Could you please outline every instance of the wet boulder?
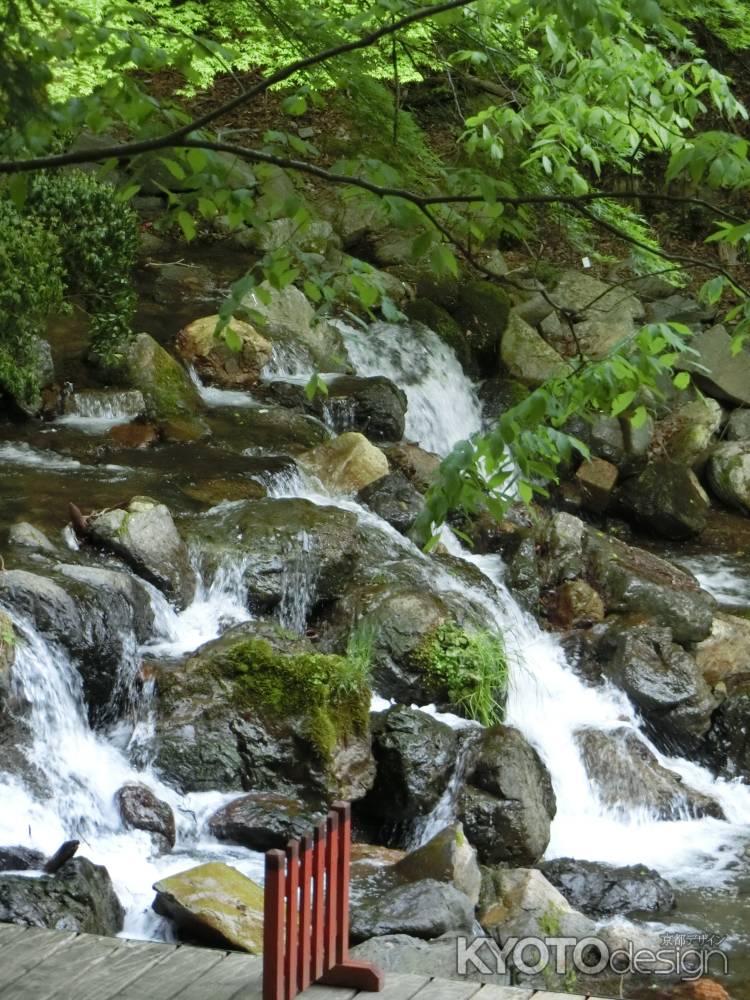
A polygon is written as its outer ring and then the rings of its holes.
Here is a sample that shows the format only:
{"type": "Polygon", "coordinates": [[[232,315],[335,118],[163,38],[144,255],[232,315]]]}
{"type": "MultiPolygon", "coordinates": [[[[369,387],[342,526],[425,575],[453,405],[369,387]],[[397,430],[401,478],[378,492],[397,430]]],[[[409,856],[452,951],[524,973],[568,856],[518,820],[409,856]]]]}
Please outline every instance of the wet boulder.
{"type": "Polygon", "coordinates": [[[21,521],[11,525],[8,531],[8,541],[10,545],[46,554],[55,554],[55,547],[41,530],[28,522],[21,521]]]}
{"type": "Polygon", "coordinates": [[[392,472],[365,487],[357,494],[357,501],[367,507],[401,533],[407,535],[423,508],[424,499],[401,472],[392,472]]]}
{"type": "Polygon", "coordinates": [[[690,347],[698,356],[692,353],[680,359],[678,367],[691,372],[697,385],[711,397],[743,406],[750,406],[750,352],[745,347],[738,355],[731,352],[732,337],[722,325],[717,325],[698,333],[690,340],[690,347]]]}
{"type": "Polygon", "coordinates": [[[388,474],[389,470],[387,458],[381,450],[369,442],[361,433],[347,432],[329,442],[319,445],[314,449],[300,456],[299,461],[305,470],[315,476],[330,490],[335,493],[356,493],[364,487],[388,474]]]}
{"type": "Polygon", "coordinates": [[[683,818],[686,814],[695,817],[709,816],[720,819],[725,818],[719,803],[685,784],[678,774],[661,765],[637,733],[625,725],[612,730],[602,730],[591,728],[579,730],[576,737],[589,778],[596,788],[598,796],[604,805],[627,814],[634,808],[647,809],[660,818],[667,820],[683,818]]]}
{"type": "Polygon", "coordinates": [[[153,625],[153,612],[148,595],[139,582],[126,573],[75,564],[60,564],[53,576],[42,576],[21,570],[13,570],[0,574],[0,594],[20,613],[29,617],[38,631],[46,638],[60,644],[75,660],[82,677],[90,721],[97,723],[115,718],[127,699],[127,693],[121,689],[122,667],[132,659],[137,644],[147,640],[153,625]]]}
{"type": "Polygon", "coordinates": [[[176,527],[169,508],[148,497],[133,497],[126,507],[112,509],[91,516],[87,521],[87,534],[93,542],[119,555],[133,570],[174,599],[183,607],[190,603],[195,593],[197,583],[195,573],[191,565],[187,548],[176,527]]]}
{"type": "Polygon", "coordinates": [[[352,800],[363,796],[375,778],[370,746],[369,709],[371,696],[363,664],[358,658],[318,653],[308,639],[290,633],[272,622],[259,620],[230,629],[220,638],[205,645],[178,667],[154,668],[158,692],[154,740],[154,766],[181,791],[233,791],[239,788],[276,792],[294,798],[329,800],[337,798],[352,800]]]}
{"type": "Polygon", "coordinates": [[[74,858],[66,863],[53,875],[42,875],[38,877],[0,873],[0,921],[61,931],[69,931],[114,936],[122,929],[124,912],[115,892],[106,868],[95,865],[86,858],[74,858]]]}
{"type": "Polygon", "coordinates": [[[715,496],[729,506],[750,516],[750,441],[736,441],[719,445],[713,452],[707,467],[708,482],[715,496]]]}
{"type": "Polygon", "coordinates": [[[546,342],[539,333],[512,310],[507,327],[503,335],[500,351],[500,358],[504,368],[512,378],[529,387],[537,387],[549,379],[562,377],[570,372],[570,366],[556,350],[546,342]]]}
{"type": "Polygon", "coordinates": [[[255,386],[259,381],[262,369],[272,356],[272,345],[248,323],[235,319],[217,336],[216,329],[220,316],[213,315],[194,320],[177,334],[177,347],[180,354],[187,362],[193,365],[200,376],[207,383],[231,388],[236,387],[243,388],[255,386]]]}
{"type": "Polygon", "coordinates": [[[409,853],[394,865],[394,873],[397,878],[412,882],[429,879],[450,884],[463,893],[476,905],[479,899],[482,877],[475,850],[468,841],[460,823],[448,826],[433,837],[425,844],[409,853]]]}
{"type": "Polygon", "coordinates": [[[701,532],[705,528],[710,501],[694,473],[689,468],[671,461],[652,462],[637,476],[626,480],[618,489],[615,496],[618,509],[623,515],[654,535],[677,540],[689,538],[701,532]]]}
{"type": "Polygon", "coordinates": [[[205,435],[208,429],[201,415],[204,407],[197,389],[181,364],[148,334],[140,333],[128,348],[124,366],[124,377],[129,387],[140,391],[145,401],[148,416],[169,433],[169,428],[176,430],[181,427],[188,440],[195,440],[205,435]]]}
{"type": "Polygon", "coordinates": [[[325,811],[305,801],[272,792],[263,793],[255,792],[233,800],[215,812],[209,820],[208,825],[211,834],[220,840],[238,843],[252,850],[264,852],[273,849],[284,849],[289,840],[299,838],[308,833],[325,817],[325,811]]]}
{"type": "Polygon", "coordinates": [[[477,849],[479,860],[486,865],[505,863],[512,865],[534,864],[542,856],[549,842],[551,821],[556,813],[556,803],[549,772],[536,751],[515,728],[505,726],[495,726],[483,732],[480,744],[459,799],[459,815],[470,843],[477,849]]]}
{"type": "Polygon", "coordinates": [[[583,576],[600,593],[607,613],[632,613],[658,625],[670,628],[674,641],[681,643],[701,641],[710,633],[717,602],[707,593],[702,590],[693,576],[657,556],[591,529],[586,529],[583,540],[583,576]]]}
{"type": "Polygon", "coordinates": [[[717,611],[713,621],[710,635],[695,646],[694,653],[696,662],[706,681],[712,688],[723,682],[750,679],[750,622],[746,618],[717,611]]]}
{"type": "Polygon", "coordinates": [[[420,493],[425,493],[431,484],[436,471],[440,464],[440,457],[413,444],[409,443],[401,443],[396,445],[392,445],[384,449],[389,465],[393,469],[402,473],[420,493]]]}
{"type": "Polygon", "coordinates": [[[708,737],[708,748],[715,765],[722,775],[731,779],[740,778],[745,782],[750,782],[750,681],[743,678],[729,683],[726,698],[716,711],[708,737]]]}
{"type": "Polygon", "coordinates": [[[372,789],[356,808],[356,816],[382,840],[391,843],[402,843],[413,829],[415,822],[428,816],[447,789],[455,767],[458,742],[456,731],[426,713],[398,704],[384,712],[372,715],[372,745],[376,768],[375,781],[372,789]]]}
{"type": "Polygon", "coordinates": [[[585,861],[569,858],[558,858],[541,864],[540,869],[549,882],[557,888],[571,905],[588,915],[599,918],[632,913],[668,913],[676,907],[675,893],[670,884],[654,870],[642,865],[616,867],[599,862],[585,861]]]}
{"type": "Polygon", "coordinates": [[[154,886],[156,896],[152,905],[156,913],[170,919],[176,926],[181,935],[189,940],[214,947],[244,951],[254,954],[261,954],[263,941],[263,888],[233,868],[221,862],[209,862],[160,880],[154,886]]]}
{"type": "Polygon", "coordinates": [[[314,308],[302,291],[292,284],[279,291],[265,283],[259,291],[250,292],[243,300],[243,304],[257,316],[255,322],[259,332],[272,344],[274,362],[282,368],[288,365],[291,369],[316,370],[327,372],[345,372],[351,370],[341,332],[331,324],[317,319],[314,308]]]}
{"type": "Polygon", "coordinates": [[[400,441],[404,433],[407,402],[405,393],[389,379],[384,376],[364,377],[343,375],[328,380],[326,394],[317,394],[309,400],[304,387],[300,383],[274,382],[267,388],[271,399],[286,407],[301,409],[320,419],[337,433],[356,431],[362,433],[371,441],[380,442],[400,441]]]}
{"type": "Polygon", "coordinates": [[[594,935],[595,922],[575,909],[565,897],[539,870],[530,868],[485,868],[478,918],[484,930],[497,940],[503,941],[510,937],[550,937],[550,919],[556,922],[553,936],[573,937],[578,940],[594,935]]]}
{"type": "Polygon", "coordinates": [[[489,281],[481,279],[462,283],[458,287],[457,302],[452,310],[453,316],[464,332],[465,344],[459,357],[469,374],[491,376],[497,374],[499,365],[501,344],[508,325],[511,303],[506,291],[489,281]]]}
{"type": "Polygon", "coordinates": [[[320,603],[335,599],[355,570],[360,557],[360,538],[357,518],[353,513],[334,507],[321,506],[304,499],[285,499],[262,499],[205,514],[192,520],[185,530],[192,543],[198,548],[204,573],[210,576],[225,562],[228,550],[242,558],[241,571],[250,606],[259,610],[278,609],[282,621],[304,630],[305,624],[301,619],[320,603]]]}
{"type": "Polygon", "coordinates": [[[690,744],[707,732],[716,702],[694,658],[680,646],[674,643],[669,629],[645,624],[618,624],[606,630],[597,647],[597,657],[604,675],[625,692],[638,707],[656,734],[670,745],[676,741],[690,744]]]}
{"type": "Polygon", "coordinates": [[[233,407],[223,407],[214,409],[211,416],[212,439],[228,450],[246,456],[258,459],[269,457],[298,456],[331,438],[331,431],[317,418],[276,405],[233,407]]]}
{"type": "Polygon", "coordinates": [[[397,886],[371,898],[360,899],[352,906],[350,927],[352,939],[357,942],[384,935],[404,934],[423,939],[434,939],[448,932],[467,934],[471,932],[474,921],[474,906],[470,899],[452,885],[429,879],[397,886]]]}
{"type": "Polygon", "coordinates": [[[17,846],[0,847],[0,872],[42,870],[47,857],[40,851],[19,845],[17,846]]]}
{"type": "Polygon", "coordinates": [[[175,819],[171,807],[164,801],[159,799],[149,787],[141,783],[133,782],[123,785],[117,792],[115,798],[124,826],[129,829],[143,830],[149,833],[154,844],[161,853],[166,853],[174,847],[176,836],[175,819]]]}

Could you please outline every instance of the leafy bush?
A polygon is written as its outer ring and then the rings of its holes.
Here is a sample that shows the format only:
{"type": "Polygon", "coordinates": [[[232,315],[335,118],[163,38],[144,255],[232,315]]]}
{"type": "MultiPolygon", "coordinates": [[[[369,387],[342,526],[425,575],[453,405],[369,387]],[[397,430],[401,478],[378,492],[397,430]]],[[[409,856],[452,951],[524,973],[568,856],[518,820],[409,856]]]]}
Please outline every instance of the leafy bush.
{"type": "Polygon", "coordinates": [[[117,200],[111,186],[82,171],[70,171],[61,173],[43,173],[34,177],[24,203],[24,212],[57,236],[62,253],[67,291],[79,295],[83,308],[89,313],[92,347],[95,354],[108,361],[116,360],[118,353],[131,337],[136,298],[131,273],[136,261],[138,246],[137,215],[127,204],[117,200]]]}
{"type": "Polygon", "coordinates": [[[19,404],[33,408],[39,388],[40,371],[43,365],[42,342],[47,316],[62,307],[64,273],[60,245],[55,235],[30,219],[22,218],[11,203],[0,199],[0,389],[15,399],[19,404]]]}
{"type": "Polygon", "coordinates": [[[416,652],[415,661],[423,671],[429,684],[444,692],[451,703],[468,717],[487,726],[502,721],[504,696],[507,690],[508,676],[508,663],[504,644],[501,635],[486,631],[469,633],[453,622],[447,621],[435,629],[416,652]]]}

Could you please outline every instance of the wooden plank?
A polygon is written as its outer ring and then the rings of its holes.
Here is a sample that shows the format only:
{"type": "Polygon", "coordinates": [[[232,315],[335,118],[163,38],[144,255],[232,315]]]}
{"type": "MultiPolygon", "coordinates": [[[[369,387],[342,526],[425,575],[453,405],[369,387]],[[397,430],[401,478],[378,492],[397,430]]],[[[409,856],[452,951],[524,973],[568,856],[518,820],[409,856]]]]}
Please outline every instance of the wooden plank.
{"type": "MultiPolygon", "coordinates": [[[[485,984],[475,996],[474,1000],[530,1000],[534,992],[532,988],[515,987],[491,984],[485,984]]],[[[568,996],[569,1000],[575,1000],[569,994],[568,996]]]]}
{"type": "MultiPolygon", "coordinates": [[[[306,990],[298,995],[297,1000],[305,999],[303,1000],[352,1000],[357,990],[344,988],[313,985],[306,990]]],[[[373,997],[378,996],[373,993],[373,997]]]]}
{"type": "Polygon", "coordinates": [[[93,964],[103,961],[120,947],[121,943],[116,939],[83,934],[72,936],[72,940],[67,940],[69,936],[47,931],[48,938],[66,938],[65,943],[51,951],[48,947],[35,964],[29,965],[14,978],[12,983],[4,984],[0,991],[1,1000],[22,1000],[33,997],[37,1000],[42,1000],[65,991],[69,992],[71,987],[93,964]]]}
{"type": "Polygon", "coordinates": [[[482,984],[466,980],[449,980],[433,979],[415,995],[415,1000],[467,1000],[475,995],[480,989],[482,984]]]}
{"type": "Polygon", "coordinates": [[[262,980],[262,959],[238,952],[223,953],[223,959],[207,973],[203,975],[188,986],[178,995],[178,1000],[232,1000],[236,997],[240,1000],[260,1000],[262,980]]]}
{"type": "Polygon", "coordinates": [[[387,973],[384,989],[376,994],[359,994],[360,1000],[367,1000],[368,995],[374,1000],[411,1000],[425,986],[430,982],[430,977],[426,975],[387,973]]]}
{"type": "MultiPolygon", "coordinates": [[[[576,1000],[576,996],[583,1000],[583,995],[575,995],[562,993],[542,991],[538,991],[533,993],[533,1000],[576,1000]]],[[[594,996],[587,996],[585,1000],[606,1000],[608,999],[594,996]]]]}
{"type": "Polygon", "coordinates": [[[43,1000],[70,1000],[71,996],[70,985],[72,977],[76,985],[73,995],[76,1000],[110,1000],[118,992],[149,970],[160,961],[164,961],[177,946],[146,942],[113,939],[118,945],[109,953],[100,952],[99,957],[90,962],[82,972],[72,970],[68,979],[60,983],[59,988],[43,1000]]]}
{"type": "Polygon", "coordinates": [[[23,935],[16,939],[11,947],[0,952],[0,996],[5,996],[6,992],[16,980],[25,976],[29,971],[49,957],[61,952],[71,946],[77,940],[74,932],[60,933],[52,932],[46,929],[30,927],[25,929],[23,935]]]}
{"type": "Polygon", "coordinates": [[[147,997],[151,1000],[171,1000],[182,995],[183,990],[201,976],[206,976],[206,983],[210,983],[212,972],[225,956],[224,952],[211,949],[183,946],[174,948],[159,962],[112,996],[112,1000],[142,1000],[147,997]]]}

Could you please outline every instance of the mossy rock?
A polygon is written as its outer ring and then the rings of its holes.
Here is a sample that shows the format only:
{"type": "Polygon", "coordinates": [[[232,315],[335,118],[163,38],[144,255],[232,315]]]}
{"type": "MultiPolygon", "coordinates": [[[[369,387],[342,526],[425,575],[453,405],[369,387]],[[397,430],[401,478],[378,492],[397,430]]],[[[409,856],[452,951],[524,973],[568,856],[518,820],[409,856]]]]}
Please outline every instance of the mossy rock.
{"type": "Polygon", "coordinates": [[[370,752],[369,721],[370,692],[365,658],[353,653],[347,656],[319,653],[306,638],[289,632],[273,622],[258,620],[230,630],[221,638],[202,647],[179,668],[157,672],[159,694],[155,742],[155,763],[165,776],[184,790],[251,788],[322,800],[361,797],[373,782],[374,768],[370,752]]]}
{"type": "Polygon", "coordinates": [[[435,332],[441,340],[453,350],[462,366],[469,372],[473,367],[471,350],[467,337],[462,328],[446,309],[427,298],[417,298],[406,305],[404,310],[409,319],[415,322],[420,322],[435,332]]]}
{"type": "Polygon", "coordinates": [[[491,282],[483,279],[466,283],[459,288],[458,303],[450,312],[464,330],[471,360],[471,375],[490,377],[498,373],[500,365],[500,344],[509,319],[511,303],[508,293],[491,282]]]}
{"type": "Polygon", "coordinates": [[[130,387],[142,391],[149,417],[158,422],[170,422],[182,424],[184,434],[192,426],[193,437],[199,437],[207,433],[207,428],[200,415],[204,407],[197,389],[180,363],[162,347],[149,334],[141,333],[135,338],[128,351],[122,376],[130,387]]]}
{"type": "Polygon", "coordinates": [[[330,439],[331,433],[320,420],[306,414],[295,412],[280,406],[265,406],[221,410],[211,416],[213,439],[235,452],[254,455],[285,455],[294,457],[330,439]]]}
{"type": "Polygon", "coordinates": [[[229,865],[219,862],[209,862],[160,880],[153,886],[157,894],[152,905],[157,913],[171,919],[185,936],[192,940],[212,946],[244,951],[254,954],[262,954],[264,895],[262,887],[229,865]]]}

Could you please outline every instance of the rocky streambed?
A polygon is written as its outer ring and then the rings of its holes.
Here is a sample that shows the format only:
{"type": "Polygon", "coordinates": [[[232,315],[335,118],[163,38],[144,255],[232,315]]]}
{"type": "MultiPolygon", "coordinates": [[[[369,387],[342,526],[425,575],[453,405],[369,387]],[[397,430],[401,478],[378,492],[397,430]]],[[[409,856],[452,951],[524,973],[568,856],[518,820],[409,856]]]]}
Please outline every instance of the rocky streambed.
{"type": "MultiPolygon", "coordinates": [[[[690,316],[711,374],[702,376],[705,394],[667,400],[662,415],[638,435],[616,417],[580,427],[594,458],[568,474],[549,506],[457,521],[429,557],[408,536],[439,458],[566,359],[570,348],[534,289],[509,312],[482,286],[464,289],[445,307],[417,298],[401,304],[417,318],[409,323],[322,322],[294,287],[273,298],[261,329],[240,325],[241,352],[226,352],[206,339],[212,287],[183,289],[184,274],[160,271],[145,301],[144,332],[133,343],[123,385],[99,385],[59,343],[45,420],[0,424],[0,512],[4,530],[0,583],[0,919],[145,937],[196,936],[205,943],[257,948],[262,852],[307,829],[336,797],[352,799],[357,837],[352,932],[359,951],[397,969],[452,975],[455,936],[481,928],[502,942],[512,935],[560,934],[651,946],[674,929],[718,934],[730,956],[732,996],[750,997],[750,975],[742,963],[750,926],[745,898],[750,812],[747,724],[750,647],[745,412],[746,385],[714,355],[723,335],[696,303],[667,289],[593,312],[580,324],[593,354],[642,317],[690,316]],[[67,840],[80,841],[76,856],[54,873],[42,872],[46,857],[67,840]],[[329,392],[310,401],[303,386],[314,369],[324,370],[329,392]],[[208,886],[217,898],[243,900],[242,920],[232,907],[204,905],[208,886]]],[[[594,299],[595,280],[569,273],[556,286],[564,301],[594,299]]]]}

